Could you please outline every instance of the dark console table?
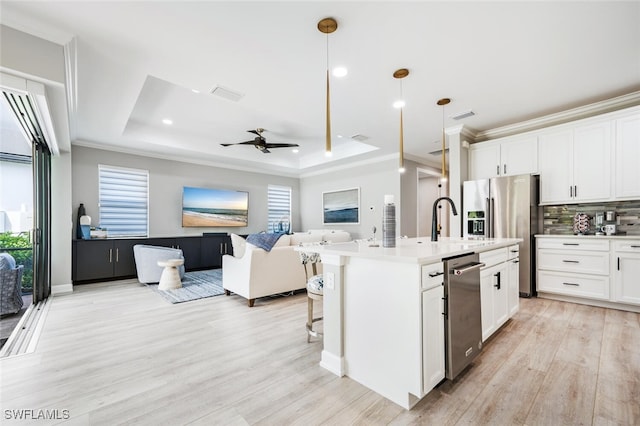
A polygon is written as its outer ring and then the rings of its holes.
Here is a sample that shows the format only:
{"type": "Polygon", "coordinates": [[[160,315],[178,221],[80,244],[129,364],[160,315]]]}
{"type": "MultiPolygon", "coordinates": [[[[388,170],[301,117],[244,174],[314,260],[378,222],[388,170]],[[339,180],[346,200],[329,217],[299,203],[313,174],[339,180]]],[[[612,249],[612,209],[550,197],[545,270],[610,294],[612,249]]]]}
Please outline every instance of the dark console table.
{"type": "Polygon", "coordinates": [[[185,259],[185,267],[186,271],[218,268],[222,267],[222,255],[232,253],[231,238],[225,233],[209,233],[202,236],[191,236],[160,238],[125,238],[81,240],[73,240],[72,247],[72,282],[79,284],[98,281],[103,281],[135,277],[136,273],[133,246],[137,244],[142,244],[178,248],[182,249],[185,259]]]}

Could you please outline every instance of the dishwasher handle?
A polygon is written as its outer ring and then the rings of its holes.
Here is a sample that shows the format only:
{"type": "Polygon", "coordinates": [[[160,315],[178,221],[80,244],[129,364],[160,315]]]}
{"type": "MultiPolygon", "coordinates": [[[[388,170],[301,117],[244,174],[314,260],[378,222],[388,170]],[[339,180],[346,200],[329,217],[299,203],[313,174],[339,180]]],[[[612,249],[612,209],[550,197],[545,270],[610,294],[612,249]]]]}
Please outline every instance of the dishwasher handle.
{"type": "Polygon", "coordinates": [[[469,264],[462,268],[456,268],[451,270],[451,274],[454,275],[461,275],[470,271],[486,266],[485,263],[479,262],[476,262],[469,264]]]}

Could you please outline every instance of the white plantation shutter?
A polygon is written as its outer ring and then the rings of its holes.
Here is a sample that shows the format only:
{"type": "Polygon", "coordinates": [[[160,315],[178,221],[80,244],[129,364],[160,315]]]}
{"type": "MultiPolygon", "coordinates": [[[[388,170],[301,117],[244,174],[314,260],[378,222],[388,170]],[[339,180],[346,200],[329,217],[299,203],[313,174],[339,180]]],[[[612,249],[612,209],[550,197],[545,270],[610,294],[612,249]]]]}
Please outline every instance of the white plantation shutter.
{"type": "Polygon", "coordinates": [[[133,236],[148,236],[148,182],[149,178],[147,170],[128,169],[99,165],[99,227],[107,229],[108,237],[133,236]]]}
{"type": "MultiPolygon", "coordinates": [[[[269,231],[278,231],[278,223],[285,221],[290,227],[291,207],[291,187],[268,185],[268,219],[269,231]]],[[[283,229],[286,231],[291,230],[290,229],[283,229]]]]}

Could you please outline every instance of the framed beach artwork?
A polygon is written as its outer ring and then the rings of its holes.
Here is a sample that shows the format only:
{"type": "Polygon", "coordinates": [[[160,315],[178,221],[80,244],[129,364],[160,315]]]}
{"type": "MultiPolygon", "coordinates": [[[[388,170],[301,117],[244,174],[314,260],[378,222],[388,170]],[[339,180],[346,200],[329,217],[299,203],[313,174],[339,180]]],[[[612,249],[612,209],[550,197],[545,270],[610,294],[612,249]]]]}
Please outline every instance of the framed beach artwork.
{"type": "Polygon", "coordinates": [[[324,225],[339,224],[359,224],[360,188],[351,188],[342,190],[322,192],[323,222],[324,225]]]}
{"type": "Polygon", "coordinates": [[[183,187],[182,215],[182,227],[246,227],[248,224],[248,192],[244,191],[239,191],[207,188],[183,187]]]}

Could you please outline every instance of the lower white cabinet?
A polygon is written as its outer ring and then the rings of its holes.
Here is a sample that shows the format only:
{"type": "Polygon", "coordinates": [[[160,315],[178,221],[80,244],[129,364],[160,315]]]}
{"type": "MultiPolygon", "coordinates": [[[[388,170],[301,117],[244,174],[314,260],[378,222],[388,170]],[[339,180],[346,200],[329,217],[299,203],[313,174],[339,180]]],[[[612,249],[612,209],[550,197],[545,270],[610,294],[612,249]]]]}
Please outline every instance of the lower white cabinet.
{"type": "Polygon", "coordinates": [[[445,355],[443,302],[444,292],[444,286],[440,285],[422,292],[423,332],[422,346],[423,344],[423,392],[426,394],[438,384],[445,376],[445,355]]]}
{"type": "Polygon", "coordinates": [[[518,244],[513,246],[509,247],[509,259],[507,263],[508,274],[507,277],[508,302],[509,318],[519,311],[519,275],[520,277],[519,268],[519,248],[518,244]]]}
{"type": "Polygon", "coordinates": [[[613,260],[615,267],[614,282],[613,301],[636,305],[640,305],[640,240],[622,241],[614,243],[613,260]]]}
{"type": "Polygon", "coordinates": [[[487,339],[502,325],[507,321],[510,315],[508,292],[509,284],[509,272],[507,248],[480,253],[480,259],[485,265],[480,271],[482,336],[483,342],[487,339]]]}
{"type": "Polygon", "coordinates": [[[583,239],[579,237],[569,238],[537,238],[537,263],[538,267],[537,286],[539,292],[546,292],[555,294],[602,300],[609,300],[610,288],[609,269],[610,257],[608,240],[583,239]]]}

